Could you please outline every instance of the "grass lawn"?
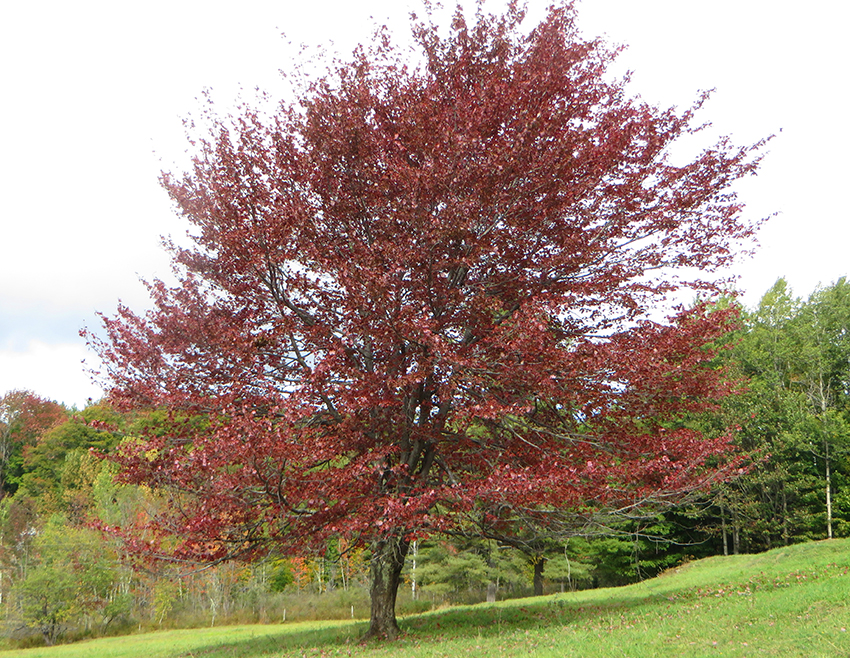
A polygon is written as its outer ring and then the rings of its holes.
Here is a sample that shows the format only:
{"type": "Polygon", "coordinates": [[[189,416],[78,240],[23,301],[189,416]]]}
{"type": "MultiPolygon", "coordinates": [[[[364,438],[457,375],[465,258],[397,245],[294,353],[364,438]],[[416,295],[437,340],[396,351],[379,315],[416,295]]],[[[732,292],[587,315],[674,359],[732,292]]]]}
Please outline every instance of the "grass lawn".
{"type": "Polygon", "coordinates": [[[406,635],[395,643],[360,645],[356,639],[366,630],[363,622],[324,622],[170,631],[96,640],[58,647],[0,652],[1,658],[202,658],[316,657],[337,656],[420,658],[467,658],[509,656],[561,657],[756,656],[850,657],[850,540],[830,540],[777,549],[764,554],[708,558],[677,568],[654,579],[628,587],[586,591],[449,609],[408,617],[399,622],[406,635]]]}

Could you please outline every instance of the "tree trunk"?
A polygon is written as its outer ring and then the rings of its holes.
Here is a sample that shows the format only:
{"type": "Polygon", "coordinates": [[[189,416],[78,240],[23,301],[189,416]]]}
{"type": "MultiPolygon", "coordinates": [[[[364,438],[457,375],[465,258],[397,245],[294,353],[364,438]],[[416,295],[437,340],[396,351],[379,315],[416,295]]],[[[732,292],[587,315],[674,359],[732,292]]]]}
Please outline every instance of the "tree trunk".
{"type": "Polygon", "coordinates": [[[416,571],[416,560],[418,553],[418,544],[415,540],[412,545],[413,553],[412,565],[411,572],[411,584],[412,600],[417,600],[417,596],[418,594],[417,590],[416,571]]]}
{"type": "Polygon", "coordinates": [[[739,521],[736,513],[733,517],[733,555],[740,555],[740,528],[739,521]]]}
{"type": "Polygon", "coordinates": [[[534,596],[543,596],[543,575],[546,559],[542,556],[535,556],[533,563],[534,568],[533,583],[534,596]]]}
{"type": "Polygon", "coordinates": [[[832,540],[833,536],[832,519],[831,482],[831,474],[829,450],[829,444],[825,440],[824,444],[825,450],[825,465],[826,487],[826,501],[827,523],[827,538],[832,540]]]}
{"type": "Polygon", "coordinates": [[[783,485],[782,497],[783,513],[782,531],[783,545],[788,546],[790,543],[790,537],[788,521],[788,513],[787,492],[783,485]]]}
{"type": "Polygon", "coordinates": [[[361,640],[378,639],[396,640],[400,632],[395,615],[395,607],[398,589],[401,579],[401,573],[409,546],[409,541],[394,536],[374,542],[371,548],[372,554],[370,567],[371,577],[370,595],[371,599],[370,627],[361,640]]]}
{"type": "Polygon", "coordinates": [[[496,599],[496,586],[495,582],[491,581],[487,583],[486,599],[487,603],[495,603],[496,599]]]}

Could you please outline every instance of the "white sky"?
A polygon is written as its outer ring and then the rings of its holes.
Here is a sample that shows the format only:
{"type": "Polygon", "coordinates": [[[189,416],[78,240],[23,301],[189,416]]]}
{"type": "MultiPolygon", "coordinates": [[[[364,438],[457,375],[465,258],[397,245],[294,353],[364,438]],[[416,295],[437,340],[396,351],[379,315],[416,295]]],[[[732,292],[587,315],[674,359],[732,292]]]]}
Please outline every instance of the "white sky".
{"type": "MultiPolygon", "coordinates": [[[[80,362],[94,359],[77,333],[82,326],[97,327],[96,310],[112,315],[119,299],[141,312],[148,298],[138,279],[169,275],[169,263],[159,244],[160,235],[182,236],[187,228],[174,215],[156,179],[160,170],[183,155],[185,148],[181,119],[198,108],[197,96],[208,86],[223,107],[243,88],[276,89],[279,70],[292,62],[285,38],[317,46],[331,40],[342,55],[371,36],[371,17],[389,24],[400,40],[408,37],[406,0],[330,0],[308,3],[298,0],[149,0],[141,4],[106,0],[8,0],[0,5],[0,156],[0,393],[21,387],[78,407],[99,394],[80,362]]],[[[587,36],[606,35],[611,42],[629,45],[617,66],[635,71],[631,90],[653,104],[688,106],[700,89],[717,88],[701,118],[742,145],[776,132],[760,175],[737,188],[753,218],[779,212],[761,232],[759,254],[737,268],[745,303],[753,305],[778,276],[785,276],[800,296],[849,273],[850,212],[844,198],[850,176],[847,113],[849,5],[841,0],[587,0],[579,3],[579,25],[587,36]]],[[[548,0],[529,0],[530,16],[540,17],[548,0]]]]}

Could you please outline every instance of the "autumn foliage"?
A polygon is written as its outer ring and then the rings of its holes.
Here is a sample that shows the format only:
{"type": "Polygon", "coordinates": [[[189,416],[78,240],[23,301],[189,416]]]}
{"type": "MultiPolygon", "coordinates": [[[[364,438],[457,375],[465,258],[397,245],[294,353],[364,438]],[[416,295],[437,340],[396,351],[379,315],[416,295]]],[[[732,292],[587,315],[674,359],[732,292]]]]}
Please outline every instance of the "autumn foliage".
{"type": "Polygon", "coordinates": [[[62,406],[55,402],[44,399],[28,391],[13,390],[0,397],[0,500],[17,488],[26,452],[37,444],[40,436],[46,431],[66,420],[67,415],[62,406]]]}
{"type": "Polygon", "coordinates": [[[724,140],[681,165],[670,162],[670,145],[694,131],[694,111],[661,110],[626,95],[623,82],[603,75],[617,52],[577,36],[572,5],[565,2],[530,33],[522,32],[522,11],[513,5],[503,17],[479,14],[469,23],[459,10],[448,32],[414,19],[421,61],[412,61],[384,35],[301,90],[300,98],[269,117],[250,107],[215,122],[211,133],[193,136],[197,154],[190,172],[163,175],[163,185],[192,227],[193,248],[173,248],[182,283],[174,288],[152,282],[153,311],[139,317],[126,308],[104,321],[109,338],[98,343],[114,400],[126,406],[170,410],[169,421],[149,436],[125,442],[120,456],[126,480],[155,486],[168,500],[141,549],[204,561],[300,547],[338,535],[372,553],[372,635],[397,633],[393,609],[399,573],[411,538],[440,531],[506,536],[524,522],[535,527],[678,497],[713,477],[705,459],[723,453],[727,439],[708,440],[678,423],[684,413],[704,409],[729,391],[719,371],[710,366],[714,345],[729,327],[730,314],[698,305],[663,322],[653,310],[681,287],[717,293],[712,277],[753,234],[729,186],[756,169],[758,145],[739,149],[724,140]]]}

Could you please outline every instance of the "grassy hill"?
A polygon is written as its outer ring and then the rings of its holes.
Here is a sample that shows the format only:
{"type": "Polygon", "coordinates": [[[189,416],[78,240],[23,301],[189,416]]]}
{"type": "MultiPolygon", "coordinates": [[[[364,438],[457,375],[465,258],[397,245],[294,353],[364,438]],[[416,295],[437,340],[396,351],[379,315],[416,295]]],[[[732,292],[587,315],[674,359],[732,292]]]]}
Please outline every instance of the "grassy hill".
{"type": "Polygon", "coordinates": [[[360,646],[356,641],[365,628],[364,622],[328,622],[173,631],[99,640],[51,648],[0,652],[1,658],[205,658],[316,657],[333,656],[435,658],[523,656],[560,657],[757,656],[850,656],[850,540],[834,540],[797,545],[761,554],[711,558],[684,565],[651,580],[631,586],[453,608],[406,618],[400,622],[407,635],[396,643],[360,646]]]}

